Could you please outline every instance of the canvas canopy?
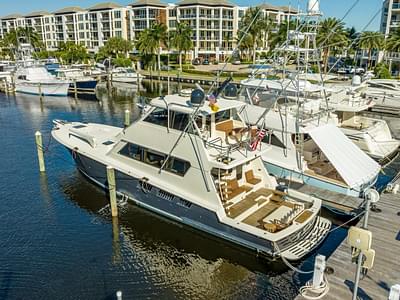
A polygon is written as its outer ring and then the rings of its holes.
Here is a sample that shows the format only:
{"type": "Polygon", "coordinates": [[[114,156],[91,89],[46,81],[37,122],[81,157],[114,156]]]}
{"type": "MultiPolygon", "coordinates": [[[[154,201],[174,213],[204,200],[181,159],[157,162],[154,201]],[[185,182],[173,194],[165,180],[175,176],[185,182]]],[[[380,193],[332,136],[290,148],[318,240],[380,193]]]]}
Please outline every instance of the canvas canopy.
{"type": "Polygon", "coordinates": [[[340,175],[350,188],[357,188],[357,187],[370,182],[377,176],[381,168],[380,165],[371,158],[358,147],[348,138],[344,134],[340,129],[333,125],[326,125],[312,129],[309,133],[311,137],[328,159],[334,166],[340,175]]]}

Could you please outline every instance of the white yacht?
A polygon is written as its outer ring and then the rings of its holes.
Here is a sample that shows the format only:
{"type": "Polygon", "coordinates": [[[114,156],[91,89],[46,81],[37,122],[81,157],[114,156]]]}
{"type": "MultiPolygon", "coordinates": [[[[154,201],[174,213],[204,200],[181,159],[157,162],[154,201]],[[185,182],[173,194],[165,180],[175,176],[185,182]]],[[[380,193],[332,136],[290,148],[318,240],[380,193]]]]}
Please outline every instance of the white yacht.
{"type": "Polygon", "coordinates": [[[253,78],[243,80],[241,83],[245,91],[244,96],[255,105],[261,98],[264,106],[279,107],[283,111],[290,113],[296,118],[300,110],[300,122],[304,121],[301,119],[317,118],[319,123],[326,123],[335,124],[342,130],[345,135],[370,156],[379,162],[384,165],[391,161],[397,155],[400,142],[393,138],[388,125],[386,121],[362,115],[361,113],[374,105],[374,103],[371,97],[367,97],[365,91],[366,87],[362,84],[354,84],[351,86],[337,86],[325,87],[321,85],[312,84],[306,80],[290,79],[268,80],[264,78],[253,78]]]}
{"type": "Polygon", "coordinates": [[[395,107],[400,107],[400,80],[388,79],[371,79],[366,81],[367,88],[366,93],[368,96],[373,97],[374,101],[378,104],[382,104],[395,107]]]}
{"type": "MultiPolygon", "coordinates": [[[[366,191],[374,186],[380,171],[380,166],[351,141],[337,126],[337,119],[324,113],[320,114],[317,101],[305,108],[303,107],[295,114],[296,103],[289,104],[287,97],[284,103],[278,102],[274,104],[270,94],[261,95],[257,97],[257,102],[251,102],[247,96],[245,101],[250,105],[243,114],[247,123],[267,130],[263,142],[271,146],[271,151],[262,155],[263,160],[269,173],[277,177],[303,183],[350,196],[363,198],[366,191]]],[[[244,94],[252,93],[244,88],[244,94]]],[[[323,202],[326,207],[332,204],[323,202]]]]}
{"type": "Polygon", "coordinates": [[[55,96],[67,96],[70,83],[69,81],[61,80],[52,75],[47,71],[45,67],[41,66],[23,64],[18,66],[15,73],[14,77],[15,87],[16,92],[36,95],[55,96]]]}
{"type": "Polygon", "coordinates": [[[397,155],[399,150],[400,142],[393,137],[386,120],[374,118],[363,115],[362,112],[367,110],[375,105],[373,98],[367,94],[368,88],[365,82],[361,83],[361,79],[357,76],[354,76],[352,86],[335,86],[328,94],[328,104],[335,109],[339,121],[338,125],[345,134],[358,146],[369,155],[383,165],[390,163],[397,155]]]}
{"type": "Polygon", "coordinates": [[[137,83],[138,77],[140,81],[140,79],[144,77],[131,68],[128,68],[118,67],[112,70],[112,80],[113,82],[126,83],[137,83]]]}
{"type": "Polygon", "coordinates": [[[79,170],[92,181],[102,187],[107,189],[106,166],[112,166],[116,171],[116,187],[118,194],[153,212],[255,251],[259,254],[277,258],[281,256],[291,260],[298,260],[320,244],[329,232],[331,222],[319,216],[322,203],[320,199],[278,186],[274,177],[269,176],[260,157],[269,151],[270,147],[257,144],[259,136],[255,127],[248,127],[238,113],[246,108],[243,102],[220,99],[216,105],[207,101],[202,90],[196,89],[191,96],[170,95],[153,99],[140,119],[125,129],[105,125],[55,120],[52,135],[60,143],[70,150],[79,170]]]}

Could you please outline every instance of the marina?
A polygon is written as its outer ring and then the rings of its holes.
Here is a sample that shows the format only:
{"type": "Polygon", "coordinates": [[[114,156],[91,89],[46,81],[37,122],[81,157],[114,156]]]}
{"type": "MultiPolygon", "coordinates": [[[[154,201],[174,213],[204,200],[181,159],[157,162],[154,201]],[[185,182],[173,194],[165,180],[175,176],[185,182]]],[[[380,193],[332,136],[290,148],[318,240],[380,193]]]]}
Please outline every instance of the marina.
{"type": "Polygon", "coordinates": [[[241,299],[302,300],[337,299],[370,300],[379,299],[400,300],[400,104],[400,9],[400,0],[383,0],[366,25],[348,16],[373,9],[369,1],[361,11],[358,0],[339,18],[337,8],[345,9],[343,1],[300,0],[294,8],[291,3],[247,3],[246,7],[224,0],[182,0],[172,4],[157,0],[138,0],[129,4],[107,2],[88,5],[82,0],[82,6],[68,6],[47,11],[23,12],[0,16],[0,121],[2,141],[0,165],[0,299],[241,299]],[[376,20],[380,15],[381,25],[378,32],[376,20]]]}

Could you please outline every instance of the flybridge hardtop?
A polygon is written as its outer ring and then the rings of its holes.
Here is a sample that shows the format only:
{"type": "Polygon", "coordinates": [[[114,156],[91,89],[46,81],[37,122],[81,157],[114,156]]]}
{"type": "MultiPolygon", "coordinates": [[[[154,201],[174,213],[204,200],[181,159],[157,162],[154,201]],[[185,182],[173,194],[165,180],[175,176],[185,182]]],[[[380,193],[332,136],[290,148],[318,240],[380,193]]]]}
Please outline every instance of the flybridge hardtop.
{"type": "Polygon", "coordinates": [[[292,190],[278,189],[276,181],[265,169],[260,156],[270,148],[260,143],[260,131],[244,122],[238,113],[246,107],[242,102],[226,100],[205,100],[203,91],[194,90],[190,97],[170,95],[153,99],[146,108],[142,117],[125,129],[104,125],[56,120],[52,134],[54,138],[69,149],[80,171],[99,186],[107,187],[105,172],[107,165],[116,169],[117,190],[119,194],[132,200],[137,204],[159,214],[264,254],[274,257],[281,256],[294,260],[301,258],[320,244],[329,231],[330,222],[319,216],[321,200],[292,190]]]}

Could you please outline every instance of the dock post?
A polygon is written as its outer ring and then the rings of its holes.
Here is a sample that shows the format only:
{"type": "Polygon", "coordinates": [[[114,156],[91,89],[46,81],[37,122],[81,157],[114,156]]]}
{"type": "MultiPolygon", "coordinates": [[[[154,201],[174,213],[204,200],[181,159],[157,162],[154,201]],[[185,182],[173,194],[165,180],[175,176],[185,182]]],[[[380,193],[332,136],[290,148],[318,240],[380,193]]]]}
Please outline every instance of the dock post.
{"type": "Polygon", "coordinates": [[[122,291],[117,291],[116,294],[117,300],[122,300],[122,291]]]}
{"type": "Polygon", "coordinates": [[[112,217],[117,217],[118,215],[118,211],[116,197],[116,190],[115,173],[114,168],[110,166],[107,166],[107,178],[109,193],[110,199],[111,213],[112,217]]]}
{"type": "Polygon", "coordinates": [[[39,132],[41,131],[36,131],[35,135],[35,139],[37,148],[37,152],[39,164],[39,168],[40,172],[45,172],[45,168],[44,157],[42,141],[42,134],[39,132]]]}
{"type": "Polygon", "coordinates": [[[73,80],[74,92],[74,97],[76,101],[78,98],[77,88],[77,84],[76,79],[73,80]]]}
{"type": "Polygon", "coordinates": [[[40,82],[38,86],[38,91],[40,98],[41,102],[43,100],[43,96],[41,84],[40,82]]]}
{"type": "MultiPolygon", "coordinates": [[[[363,256],[362,252],[360,252],[357,259],[357,266],[355,279],[353,293],[353,300],[356,300],[357,298],[359,283],[360,279],[360,275],[363,262],[363,256]]],[[[366,202],[365,207],[365,211],[363,223],[363,228],[367,230],[368,224],[369,212],[370,210],[371,200],[370,196],[367,195],[365,198],[366,202]]]]}
{"type": "Polygon", "coordinates": [[[389,296],[388,300],[399,300],[400,298],[400,284],[396,284],[391,287],[389,296]]]}
{"type": "Polygon", "coordinates": [[[125,128],[129,126],[130,124],[130,110],[125,110],[124,126],[125,128]]]}

